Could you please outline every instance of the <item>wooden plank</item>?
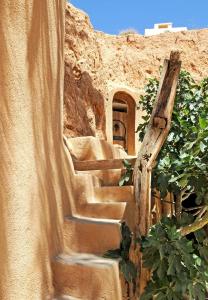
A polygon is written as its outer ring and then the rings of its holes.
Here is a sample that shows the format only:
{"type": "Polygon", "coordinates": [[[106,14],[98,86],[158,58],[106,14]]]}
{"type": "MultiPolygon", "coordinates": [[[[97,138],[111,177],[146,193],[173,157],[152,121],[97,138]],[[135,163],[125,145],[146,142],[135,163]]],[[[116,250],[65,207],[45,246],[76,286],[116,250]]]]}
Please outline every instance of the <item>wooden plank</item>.
{"type": "MultiPolygon", "coordinates": [[[[123,169],[124,168],[123,161],[125,159],[112,159],[108,160],[97,160],[81,161],[73,160],[75,170],[78,171],[97,170],[119,169],[123,169]]],[[[129,158],[131,159],[127,159],[131,164],[133,167],[137,158],[129,158]]]]}
{"type": "MultiPolygon", "coordinates": [[[[151,225],[151,178],[152,168],[154,167],[156,159],[160,150],[166,139],[170,128],[172,112],[173,108],[179,74],[181,65],[180,56],[178,51],[172,51],[170,55],[170,59],[164,61],[163,69],[156,99],[148,127],[144,137],[144,139],[137,157],[134,169],[134,176],[135,198],[137,202],[136,230],[135,231],[136,235],[145,236],[148,232],[151,225]]],[[[148,280],[150,275],[148,271],[141,266],[140,280],[139,285],[139,294],[142,293],[148,280]]]]}
{"type": "Polygon", "coordinates": [[[178,52],[171,52],[170,60],[165,60],[157,97],[146,133],[144,139],[137,157],[134,169],[134,176],[135,196],[139,206],[140,206],[140,216],[139,221],[141,234],[145,235],[148,231],[150,223],[148,216],[150,215],[150,194],[151,172],[158,154],[168,134],[171,123],[171,118],[174,102],[176,91],[177,83],[181,65],[178,52]]]}

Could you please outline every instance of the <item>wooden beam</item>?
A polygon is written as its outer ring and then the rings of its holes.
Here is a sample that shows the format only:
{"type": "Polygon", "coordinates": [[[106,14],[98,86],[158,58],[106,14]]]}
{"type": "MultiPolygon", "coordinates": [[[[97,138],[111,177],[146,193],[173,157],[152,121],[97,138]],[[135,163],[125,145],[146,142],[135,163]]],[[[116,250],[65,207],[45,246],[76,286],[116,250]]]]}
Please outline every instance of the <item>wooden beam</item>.
{"type": "MultiPolygon", "coordinates": [[[[157,95],[149,123],[139,152],[136,161],[134,169],[134,176],[135,198],[137,205],[136,227],[135,232],[136,235],[145,236],[148,232],[151,225],[151,178],[152,168],[154,167],[156,159],[167,137],[171,123],[171,119],[179,74],[181,65],[180,56],[179,51],[172,51],[170,55],[170,59],[164,61],[163,69],[157,95]]],[[[142,293],[148,280],[150,275],[148,271],[141,266],[140,280],[139,285],[139,293],[142,293]]]]}
{"type": "MultiPolygon", "coordinates": [[[[125,159],[111,159],[109,160],[97,160],[81,161],[73,160],[74,165],[74,169],[78,171],[97,170],[119,169],[123,169],[124,168],[123,161],[125,159]]],[[[135,163],[136,159],[137,158],[129,158],[131,159],[127,159],[132,166],[133,167],[135,163]]]]}

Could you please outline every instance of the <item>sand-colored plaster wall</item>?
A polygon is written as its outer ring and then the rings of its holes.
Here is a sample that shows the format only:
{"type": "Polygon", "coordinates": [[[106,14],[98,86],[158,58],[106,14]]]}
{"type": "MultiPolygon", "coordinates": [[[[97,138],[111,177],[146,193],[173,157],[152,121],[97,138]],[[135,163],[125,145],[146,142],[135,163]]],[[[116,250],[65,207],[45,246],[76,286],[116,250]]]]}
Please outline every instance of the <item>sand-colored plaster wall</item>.
{"type": "Polygon", "coordinates": [[[62,231],[63,215],[70,214],[73,207],[73,191],[71,162],[65,151],[62,139],[62,128],[63,62],[64,26],[65,0],[17,0],[13,1],[1,0],[0,5],[0,146],[0,294],[0,300],[41,300],[52,299],[53,289],[50,262],[51,257],[60,251],[62,246],[62,231]]]}

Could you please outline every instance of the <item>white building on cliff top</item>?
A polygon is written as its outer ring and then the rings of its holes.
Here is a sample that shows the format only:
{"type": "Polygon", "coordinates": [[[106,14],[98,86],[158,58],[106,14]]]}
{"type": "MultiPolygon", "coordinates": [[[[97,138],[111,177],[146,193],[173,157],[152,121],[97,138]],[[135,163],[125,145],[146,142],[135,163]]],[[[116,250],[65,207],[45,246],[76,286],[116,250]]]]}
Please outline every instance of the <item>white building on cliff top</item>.
{"type": "Polygon", "coordinates": [[[156,35],[158,34],[167,32],[171,32],[186,31],[187,29],[187,27],[174,27],[173,28],[172,23],[161,23],[157,24],[154,24],[154,28],[150,29],[145,29],[145,34],[143,35],[148,36],[156,35]]]}

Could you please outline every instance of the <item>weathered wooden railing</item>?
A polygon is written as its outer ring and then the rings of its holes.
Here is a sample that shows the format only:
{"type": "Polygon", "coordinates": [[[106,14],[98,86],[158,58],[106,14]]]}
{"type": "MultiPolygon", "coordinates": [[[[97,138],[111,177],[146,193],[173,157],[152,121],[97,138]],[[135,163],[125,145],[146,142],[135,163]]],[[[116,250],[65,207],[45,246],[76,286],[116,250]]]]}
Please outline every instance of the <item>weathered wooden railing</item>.
{"type": "MultiPolygon", "coordinates": [[[[110,159],[106,160],[95,160],[79,161],[73,160],[75,170],[78,171],[95,170],[99,170],[118,169],[122,169],[124,168],[124,164],[123,163],[124,159],[110,159]]],[[[128,162],[133,166],[135,163],[136,159],[134,158],[127,158],[128,162]]]]}
{"type": "MultiPolygon", "coordinates": [[[[135,197],[137,205],[136,230],[137,234],[144,236],[147,234],[151,225],[151,178],[152,168],[154,167],[156,159],[160,150],[166,139],[171,125],[171,119],[179,74],[181,65],[180,56],[179,51],[172,51],[170,55],[170,60],[166,59],[164,62],[161,78],[156,100],[154,106],[148,127],[144,139],[137,157],[134,169],[134,177],[135,197]]],[[[139,291],[141,294],[149,277],[149,272],[141,267],[139,287],[139,291]]]]}

